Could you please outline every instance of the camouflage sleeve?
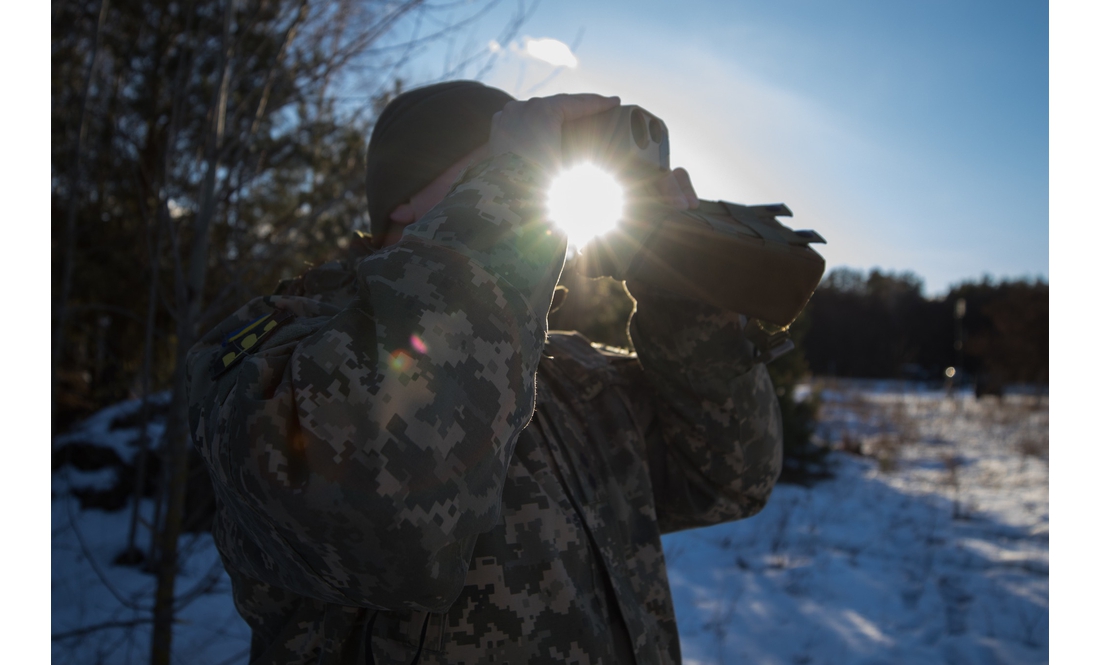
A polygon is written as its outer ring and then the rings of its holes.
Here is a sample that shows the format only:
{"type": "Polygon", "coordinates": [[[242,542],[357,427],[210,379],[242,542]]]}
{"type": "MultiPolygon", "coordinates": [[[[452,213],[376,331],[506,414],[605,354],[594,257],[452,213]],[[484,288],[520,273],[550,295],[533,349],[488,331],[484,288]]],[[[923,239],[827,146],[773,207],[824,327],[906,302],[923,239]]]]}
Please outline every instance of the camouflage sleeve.
{"type": "Polygon", "coordinates": [[[744,318],[739,314],[687,300],[661,290],[630,284],[631,293],[638,303],[630,325],[631,340],[635,347],[643,376],[629,383],[648,393],[638,396],[646,433],[646,448],[661,530],[667,532],[749,517],[763,509],[781,469],[782,433],[777,399],[765,365],[753,362],[754,346],[743,336],[744,318]]]}
{"type": "Polygon", "coordinates": [[[546,338],[546,316],[564,258],[566,239],[546,222],[541,197],[545,175],[518,157],[506,155],[470,167],[442,203],[409,228],[402,242],[357,263],[358,295],[346,308],[304,297],[274,296],[255,300],[205,337],[188,355],[190,418],[194,440],[209,468],[222,508],[216,536],[222,556],[244,575],[319,601],[381,609],[443,610],[461,591],[475,538],[496,523],[505,471],[518,435],[533,415],[535,370],[546,338]],[[297,315],[234,367],[217,375],[223,337],[275,307],[297,315]]]}

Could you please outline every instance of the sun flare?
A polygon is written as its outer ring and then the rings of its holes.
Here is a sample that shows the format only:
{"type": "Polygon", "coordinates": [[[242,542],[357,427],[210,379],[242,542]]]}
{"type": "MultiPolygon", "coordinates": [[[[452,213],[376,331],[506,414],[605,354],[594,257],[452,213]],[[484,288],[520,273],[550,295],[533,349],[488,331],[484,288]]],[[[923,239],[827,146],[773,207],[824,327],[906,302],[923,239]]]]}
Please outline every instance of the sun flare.
{"type": "Polygon", "coordinates": [[[548,194],[548,208],[550,219],[566,232],[572,245],[582,247],[593,238],[614,228],[622,216],[623,206],[623,190],[617,181],[607,172],[589,163],[583,163],[561,173],[550,187],[548,194]]]}

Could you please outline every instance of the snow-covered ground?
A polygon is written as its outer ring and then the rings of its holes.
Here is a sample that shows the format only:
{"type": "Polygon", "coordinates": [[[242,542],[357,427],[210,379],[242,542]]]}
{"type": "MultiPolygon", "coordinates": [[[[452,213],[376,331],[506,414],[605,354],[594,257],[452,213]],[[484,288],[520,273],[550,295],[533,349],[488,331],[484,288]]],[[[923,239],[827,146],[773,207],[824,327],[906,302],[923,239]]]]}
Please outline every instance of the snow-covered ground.
{"type": "MultiPolygon", "coordinates": [[[[94,509],[82,510],[73,490],[106,489],[115,484],[117,465],[94,471],[81,471],[66,463],[53,473],[52,530],[52,607],[53,663],[79,665],[133,665],[149,663],[153,593],[156,585],[153,576],[134,567],[111,565],[118,554],[126,547],[130,530],[130,507],[112,512],[94,509]]],[[[182,570],[177,582],[178,623],[173,635],[173,662],[183,664],[236,665],[246,663],[251,631],[233,607],[229,579],[222,566],[210,534],[184,534],[180,543],[182,570]]],[[[136,459],[141,431],[136,422],[141,402],[131,401],[108,407],[53,443],[56,450],[70,443],[92,443],[117,454],[120,462],[131,463],[136,459]]],[[[148,522],[153,514],[153,500],[142,500],[140,518],[148,522]]],[[[139,526],[137,546],[148,549],[148,530],[139,526]]],[[[149,433],[154,438],[163,434],[163,422],[154,422],[149,433]]],[[[169,396],[161,394],[154,400],[163,407],[169,396]]]]}
{"type": "MultiPolygon", "coordinates": [[[[834,477],[807,488],[781,484],[763,513],[749,520],[666,536],[665,545],[686,663],[837,664],[1015,664],[1048,662],[1048,412],[1046,398],[1011,394],[1000,401],[926,390],[900,384],[836,381],[814,385],[824,400],[820,436],[851,452],[831,455],[834,477]]],[[[82,472],[65,465],[54,474],[52,571],[54,663],[147,663],[152,577],[135,569],[111,565],[128,537],[129,511],[80,510],[71,488],[110,485],[113,471],[82,472]]],[[[208,534],[184,536],[185,568],[178,586],[183,607],[174,640],[175,663],[246,663],[249,631],[233,609],[228,583],[208,534]]],[[[128,402],[101,413],[64,439],[93,441],[116,450],[123,461],[134,458],[139,431],[110,426],[137,408],[128,402]]]]}
{"type": "Polygon", "coordinates": [[[825,387],[821,433],[836,445],[862,451],[866,456],[832,454],[835,477],[806,488],[781,484],[764,511],[753,519],[666,536],[665,545],[686,663],[833,664],[1003,664],[1047,663],[1048,638],[1048,483],[1046,398],[1017,395],[977,401],[971,395],[946,397],[943,391],[918,391],[900,384],[833,383],[825,387]]]}

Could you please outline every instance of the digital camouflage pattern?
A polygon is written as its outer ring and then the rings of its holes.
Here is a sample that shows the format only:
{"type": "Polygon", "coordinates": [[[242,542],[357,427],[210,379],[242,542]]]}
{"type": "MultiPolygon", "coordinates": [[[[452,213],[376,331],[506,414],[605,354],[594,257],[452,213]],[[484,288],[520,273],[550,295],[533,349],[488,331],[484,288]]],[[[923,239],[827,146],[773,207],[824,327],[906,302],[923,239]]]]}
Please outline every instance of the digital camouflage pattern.
{"type": "Polygon", "coordinates": [[[253,630],[252,663],[678,663],[681,656],[659,534],[749,516],[762,508],[781,470],[780,417],[770,380],[743,333],[744,317],[631,285],[638,306],[630,326],[637,357],[596,347],[577,334],[546,334],[546,317],[564,260],[566,239],[543,218],[544,172],[510,154],[469,168],[451,193],[394,247],[374,253],[361,241],[355,256],[315,268],[266,297],[254,300],[206,336],[188,356],[192,432],[218,493],[215,539],[233,583],[236,606],[253,630]],[[221,372],[222,340],[275,307],[295,314],[239,363],[221,372]]]}

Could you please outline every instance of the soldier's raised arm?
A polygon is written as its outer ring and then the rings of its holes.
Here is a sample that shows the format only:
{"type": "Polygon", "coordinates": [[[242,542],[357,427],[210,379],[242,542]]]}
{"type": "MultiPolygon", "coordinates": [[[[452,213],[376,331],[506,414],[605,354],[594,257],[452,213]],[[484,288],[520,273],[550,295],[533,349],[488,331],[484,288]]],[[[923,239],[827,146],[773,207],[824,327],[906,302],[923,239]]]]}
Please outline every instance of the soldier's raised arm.
{"type": "Polygon", "coordinates": [[[638,360],[620,359],[615,361],[629,378],[630,393],[643,424],[648,462],[660,527],[663,533],[748,517],[762,510],[782,469],[782,428],[778,404],[766,367],[757,361],[755,346],[744,335],[744,316],[640,284],[627,284],[638,304],[629,329],[638,360]]]}
{"type": "MultiPolygon", "coordinates": [[[[770,378],[753,343],[746,336],[746,316],[660,288],[650,281],[627,278],[626,284],[637,305],[630,321],[629,334],[637,355],[607,352],[642,432],[659,525],[663,533],[748,517],[762,510],[778,478],[782,460],[782,427],[778,404],[770,378]]],[[[681,210],[697,208],[700,204],[686,169],[665,172],[649,184],[649,192],[660,206],[681,210]]]]}

